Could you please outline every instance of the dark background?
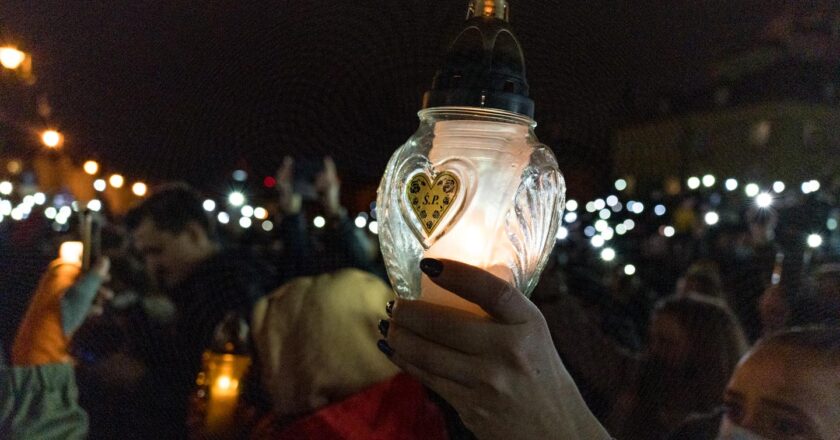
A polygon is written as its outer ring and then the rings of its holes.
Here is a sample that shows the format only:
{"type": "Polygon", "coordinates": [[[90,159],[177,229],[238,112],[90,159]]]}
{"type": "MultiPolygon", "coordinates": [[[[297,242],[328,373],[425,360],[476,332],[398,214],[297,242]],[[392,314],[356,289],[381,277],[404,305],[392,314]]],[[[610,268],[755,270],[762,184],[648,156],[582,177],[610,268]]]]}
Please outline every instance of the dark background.
{"type": "MultiPolygon", "coordinates": [[[[228,180],[230,170],[244,166],[258,179],[273,172],[284,155],[334,155],[345,184],[375,185],[390,154],[417,128],[416,112],[447,46],[464,19],[467,1],[375,0],[352,2],[302,1],[106,1],[102,2],[6,0],[0,8],[0,32],[5,39],[14,38],[21,49],[32,53],[38,93],[46,94],[53,109],[49,122],[66,134],[66,150],[79,160],[92,157],[135,178],[157,181],[179,178],[206,188],[228,180]]],[[[616,126],[654,106],[659,93],[701,87],[710,61],[747,46],[783,3],[762,1],[639,1],[635,2],[510,0],[511,21],[524,48],[540,139],[554,148],[567,175],[596,184],[609,175],[609,139],[616,126]]]]}

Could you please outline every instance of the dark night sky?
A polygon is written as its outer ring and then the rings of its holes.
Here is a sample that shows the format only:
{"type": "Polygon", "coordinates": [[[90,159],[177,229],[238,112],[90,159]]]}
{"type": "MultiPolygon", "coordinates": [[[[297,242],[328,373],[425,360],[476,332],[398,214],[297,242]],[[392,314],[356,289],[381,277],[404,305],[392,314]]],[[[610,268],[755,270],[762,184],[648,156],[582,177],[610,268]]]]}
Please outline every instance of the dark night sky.
{"type": "MultiPolygon", "coordinates": [[[[67,135],[67,149],[78,159],[94,156],[131,176],[158,181],[174,177],[207,186],[220,183],[238,164],[246,164],[255,174],[270,173],[285,154],[333,154],[346,182],[376,182],[391,152],[415,130],[420,100],[442,58],[445,47],[463,21],[467,1],[375,0],[348,2],[304,1],[131,1],[69,2],[65,0],[5,0],[0,8],[0,31],[19,40],[23,49],[33,52],[38,89],[46,92],[54,109],[52,120],[67,135]]],[[[595,171],[604,160],[610,133],[632,109],[632,102],[647,102],[658,93],[693,85],[709,61],[722,54],[745,46],[774,12],[765,1],[641,1],[621,5],[607,1],[510,0],[512,23],[525,50],[531,93],[537,104],[538,136],[554,147],[566,168],[586,165],[595,171]]]]}

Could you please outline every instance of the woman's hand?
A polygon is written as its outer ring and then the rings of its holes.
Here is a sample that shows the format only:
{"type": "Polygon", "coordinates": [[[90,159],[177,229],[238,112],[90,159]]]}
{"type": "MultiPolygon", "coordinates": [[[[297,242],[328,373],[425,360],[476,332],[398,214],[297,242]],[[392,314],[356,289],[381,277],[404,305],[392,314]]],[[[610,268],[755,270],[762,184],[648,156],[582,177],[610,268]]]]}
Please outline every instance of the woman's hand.
{"type": "Polygon", "coordinates": [[[480,306],[490,317],[480,317],[458,310],[421,301],[399,300],[393,308],[391,322],[380,325],[388,340],[380,342],[380,347],[394,363],[444,397],[458,412],[466,426],[481,439],[606,439],[610,438],[588,409],[554,348],[545,320],[537,308],[520,292],[504,281],[485,271],[456,261],[423,259],[420,267],[436,284],[480,306]]]}

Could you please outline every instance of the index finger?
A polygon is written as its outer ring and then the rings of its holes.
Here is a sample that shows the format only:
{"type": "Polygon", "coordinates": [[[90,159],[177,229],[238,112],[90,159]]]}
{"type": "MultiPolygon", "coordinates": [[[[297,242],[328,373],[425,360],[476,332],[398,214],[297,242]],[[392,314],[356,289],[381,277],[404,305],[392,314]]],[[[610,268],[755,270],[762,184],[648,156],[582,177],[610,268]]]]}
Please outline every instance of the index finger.
{"type": "Polygon", "coordinates": [[[399,327],[404,328],[425,339],[467,354],[476,354],[489,344],[494,344],[496,340],[493,329],[501,325],[487,317],[481,317],[469,312],[426,302],[422,300],[397,300],[392,313],[392,323],[399,327]]]}
{"type": "Polygon", "coordinates": [[[421,261],[421,268],[429,277],[432,282],[479,306],[492,317],[498,321],[509,324],[517,324],[526,322],[532,319],[535,313],[540,314],[535,306],[520,292],[507,282],[486,271],[464,263],[452,260],[426,258],[421,261]]]}

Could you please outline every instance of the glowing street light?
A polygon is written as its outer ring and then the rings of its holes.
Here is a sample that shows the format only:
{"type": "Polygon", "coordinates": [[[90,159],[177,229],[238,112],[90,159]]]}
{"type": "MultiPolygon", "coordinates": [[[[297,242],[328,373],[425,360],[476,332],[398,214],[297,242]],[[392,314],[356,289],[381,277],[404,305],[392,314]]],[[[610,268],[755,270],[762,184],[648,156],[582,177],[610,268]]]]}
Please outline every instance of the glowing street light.
{"type": "Polygon", "coordinates": [[[103,179],[98,179],[94,181],[93,186],[95,190],[99,192],[103,192],[107,188],[107,184],[105,180],[103,179]]]}
{"type": "Polygon", "coordinates": [[[703,185],[708,188],[709,188],[715,185],[716,179],[713,175],[709,174],[703,176],[702,181],[703,185]]]}
{"type": "Polygon", "coordinates": [[[13,70],[17,69],[24,61],[26,57],[26,54],[16,48],[6,46],[8,47],[0,47],[0,65],[8,69],[13,70]]]}
{"type": "Polygon", "coordinates": [[[12,193],[14,188],[12,183],[8,181],[3,181],[1,182],[0,183],[0,194],[5,195],[9,195],[12,193]]]}
{"type": "Polygon", "coordinates": [[[625,275],[630,276],[634,275],[636,272],[636,267],[632,264],[629,264],[625,265],[624,270],[625,275]]]}
{"type": "Polygon", "coordinates": [[[559,240],[564,240],[568,237],[569,233],[568,229],[562,226],[558,228],[558,231],[556,235],[556,239],[559,240]]]}
{"type": "Polygon", "coordinates": [[[59,149],[63,141],[63,135],[57,131],[53,129],[49,129],[44,131],[41,135],[41,140],[45,146],[51,149],[59,149]]]}
{"type": "Polygon", "coordinates": [[[110,176],[109,181],[108,181],[111,186],[115,188],[121,188],[124,184],[125,180],[123,176],[119,174],[114,174],[110,176]]]}
{"type": "Polygon", "coordinates": [[[316,216],[313,220],[313,225],[317,228],[322,228],[325,226],[326,222],[323,216],[316,216]]]}
{"type": "Polygon", "coordinates": [[[785,190],[786,186],[782,181],[775,181],[773,185],[773,191],[777,193],[781,193],[785,190]]]}
{"type": "Polygon", "coordinates": [[[602,260],[607,261],[605,262],[610,262],[614,260],[616,256],[616,253],[614,249],[607,247],[602,250],[600,254],[602,260]]]}
{"type": "Polygon", "coordinates": [[[216,206],[216,204],[214,200],[210,199],[206,199],[203,203],[203,209],[208,212],[211,212],[215,210],[216,206]]]}
{"type": "Polygon", "coordinates": [[[145,183],[141,182],[137,182],[133,184],[132,189],[133,194],[139,197],[144,197],[147,192],[147,186],[145,183]]]}
{"type": "Polygon", "coordinates": [[[94,175],[98,172],[99,168],[99,164],[95,161],[91,160],[87,160],[83,165],[83,169],[86,173],[90,175],[94,175]]]}

